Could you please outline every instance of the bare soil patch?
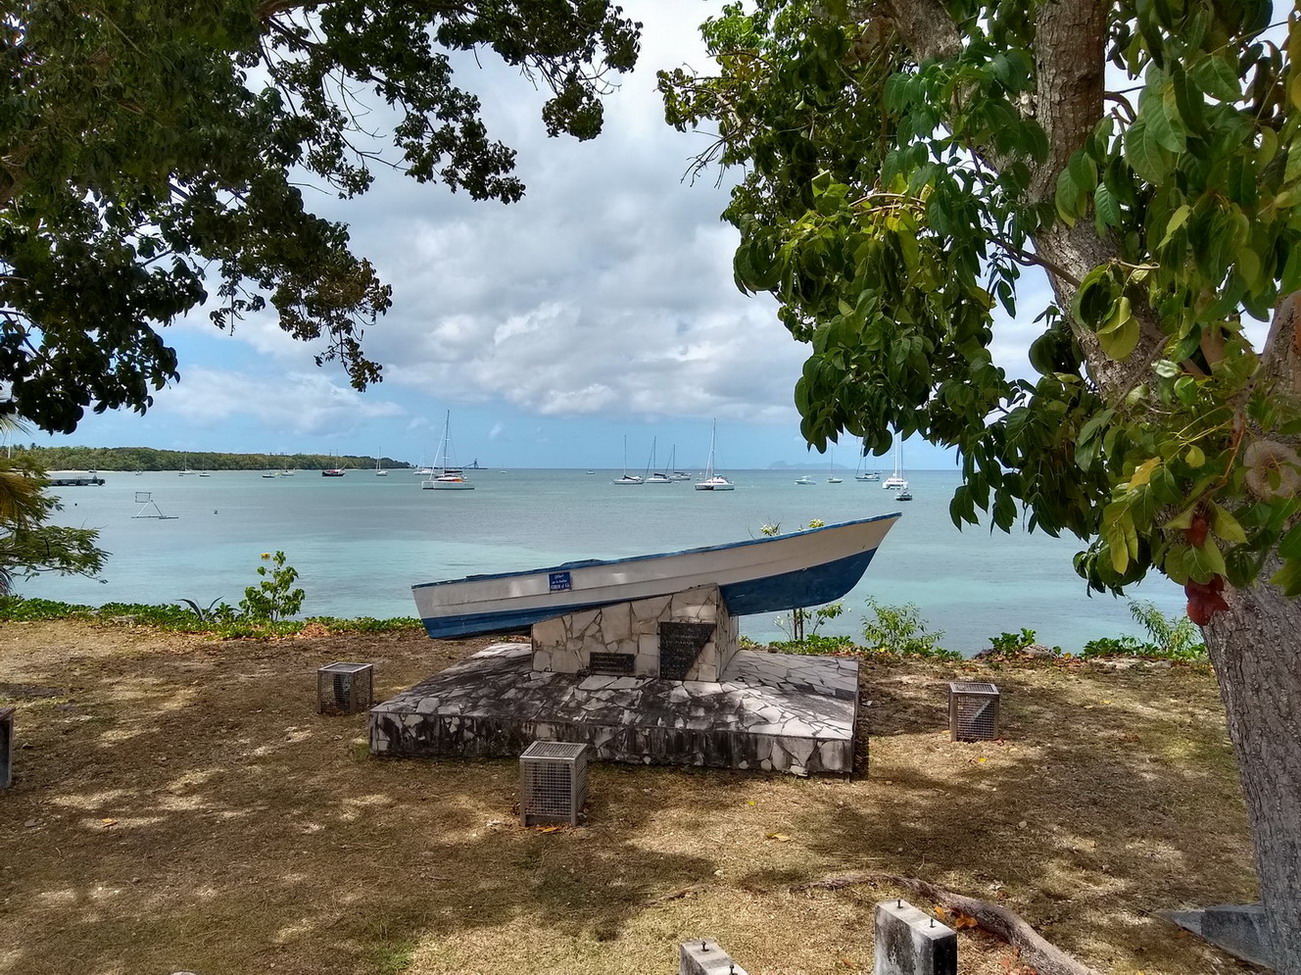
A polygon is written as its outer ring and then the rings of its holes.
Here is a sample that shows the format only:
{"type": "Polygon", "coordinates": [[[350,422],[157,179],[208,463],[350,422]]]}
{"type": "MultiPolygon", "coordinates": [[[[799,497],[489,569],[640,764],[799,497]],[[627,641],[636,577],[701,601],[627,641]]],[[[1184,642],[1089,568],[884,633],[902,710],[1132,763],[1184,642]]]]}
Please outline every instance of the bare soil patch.
{"type": "MultiPolygon", "coordinates": [[[[872,905],[899,892],[884,885],[794,892],[793,887],[837,872],[868,871],[911,876],[1008,906],[1057,944],[1100,969],[1124,975],[1250,970],[1150,915],[1156,909],[1251,900],[1255,894],[1244,808],[1213,677],[1207,668],[866,661],[862,693],[871,700],[869,772],[850,781],[679,769],[593,766],[586,827],[523,830],[515,817],[517,762],[378,761],[367,756],[365,716],[325,717],[315,713],[315,670],[334,660],[373,661],[379,700],[447,666],[486,641],[433,642],[415,633],[222,642],[133,628],[66,623],[0,623],[0,705],[17,704],[15,786],[0,795],[0,973],[289,973],[293,975],[674,972],[678,940],[714,936],[754,975],[819,975],[872,971],[872,905]],[[1003,694],[1001,743],[949,743],[944,682],[955,679],[996,681],[1003,694]]],[[[964,974],[1022,971],[1004,945],[977,931],[961,933],[964,974]]]]}

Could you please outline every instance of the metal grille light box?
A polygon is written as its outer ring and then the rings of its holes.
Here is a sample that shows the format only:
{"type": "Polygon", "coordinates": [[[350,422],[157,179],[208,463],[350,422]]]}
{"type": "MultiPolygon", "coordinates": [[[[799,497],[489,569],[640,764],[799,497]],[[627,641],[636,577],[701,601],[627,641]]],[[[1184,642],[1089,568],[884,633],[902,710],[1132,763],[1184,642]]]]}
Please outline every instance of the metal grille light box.
{"type": "Polygon", "coordinates": [[[368,710],[372,707],[373,679],[373,664],[336,662],[318,669],[318,701],[320,714],[347,714],[368,710]]]}
{"type": "Polygon", "coordinates": [[[981,682],[950,682],[949,687],[949,708],[951,741],[985,741],[999,739],[999,714],[1000,694],[995,684],[981,682]]]}
{"type": "Polygon", "coordinates": [[[535,741],[520,755],[521,787],[520,812],[522,825],[563,822],[576,826],[587,792],[587,766],[588,748],[587,744],[544,741],[535,741]]]}

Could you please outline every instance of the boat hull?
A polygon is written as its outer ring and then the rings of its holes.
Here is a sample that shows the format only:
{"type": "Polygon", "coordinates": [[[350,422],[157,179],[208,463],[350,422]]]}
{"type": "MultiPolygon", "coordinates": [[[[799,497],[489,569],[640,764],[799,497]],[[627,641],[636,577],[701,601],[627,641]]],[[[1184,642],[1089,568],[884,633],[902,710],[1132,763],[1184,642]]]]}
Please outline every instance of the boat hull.
{"type": "Polygon", "coordinates": [[[828,602],[840,598],[858,583],[885,535],[901,515],[894,513],[869,519],[725,545],[619,560],[578,562],[525,572],[491,575],[413,586],[418,613],[431,637],[442,638],[516,631],[560,615],[717,584],[730,613],[738,615],[781,611],[828,602]]]}

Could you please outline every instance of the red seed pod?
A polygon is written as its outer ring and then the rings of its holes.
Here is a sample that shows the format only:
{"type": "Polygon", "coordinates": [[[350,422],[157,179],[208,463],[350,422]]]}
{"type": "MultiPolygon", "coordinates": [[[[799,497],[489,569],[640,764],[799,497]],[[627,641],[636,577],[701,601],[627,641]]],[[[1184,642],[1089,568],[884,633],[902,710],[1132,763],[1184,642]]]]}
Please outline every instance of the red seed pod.
{"type": "Polygon", "coordinates": [[[1209,528],[1209,521],[1200,510],[1193,515],[1189,528],[1185,532],[1187,540],[1192,547],[1199,548],[1204,545],[1209,528]]]}

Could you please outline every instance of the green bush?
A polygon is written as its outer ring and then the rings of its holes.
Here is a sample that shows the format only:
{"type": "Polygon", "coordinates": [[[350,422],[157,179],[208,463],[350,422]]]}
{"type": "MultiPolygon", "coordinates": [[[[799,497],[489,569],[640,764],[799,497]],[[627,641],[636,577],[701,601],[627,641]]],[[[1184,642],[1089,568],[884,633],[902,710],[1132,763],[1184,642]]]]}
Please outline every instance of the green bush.
{"type": "Polygon", "coordinates": [[[1176,618],[1166,617],[1151,603],[1131,600],[1129,606],[1132,616],[1147,630],[1148,640],[1144,641],[1131,636],[1098,638],[1087,642],[1081,651],[1081,657],[1122,656],[1161,659],[1200,661],[1207,658],[1206,647],[1200,639],[1196,625],[1186,616],[1176,618]]]}
{"type": "Polygon", "coordinates": [[[293,566],[287,564],[284,551],[277,551],[273,554],[263,552],[261,559],[271,565],[259,565],[256,571],[263,581],[245,589],[245,598],[240,601],[239,606],[245,616],[251,619],[274,622],[298,614],[306,595],[304,589],[291,589],[299,574],[293,566]]]}
{"type": "Polygon", "coordinates": [[[997,636],[990,637],[990,644],[995,653],[1002,654],[1011,654],[1033,644],[1036,637],[1036,631],[1022,627],[1019,633],[1004,632],[997,636]]]}
{"type": "Polygon", "coordinates": [[[846,653],[851,653],[858,650],[850,637],[844,636],[830,636],[811,634],[800,640],[778,641],[771,644],[772,648],[786,652],[812,655],[846,653]]]}
{"type": "Polygon", "coordinates": [[[912,603],[896,606],[883,604],[869,598],[868,603],[876,617],[862,619],[865,646],[869,651],[900,656],[916,656],[950,660],[961,659],[961,655],[938,646],[938,640],[944,635],[942,630],[929,631],[918,606],[912,603]]]}

